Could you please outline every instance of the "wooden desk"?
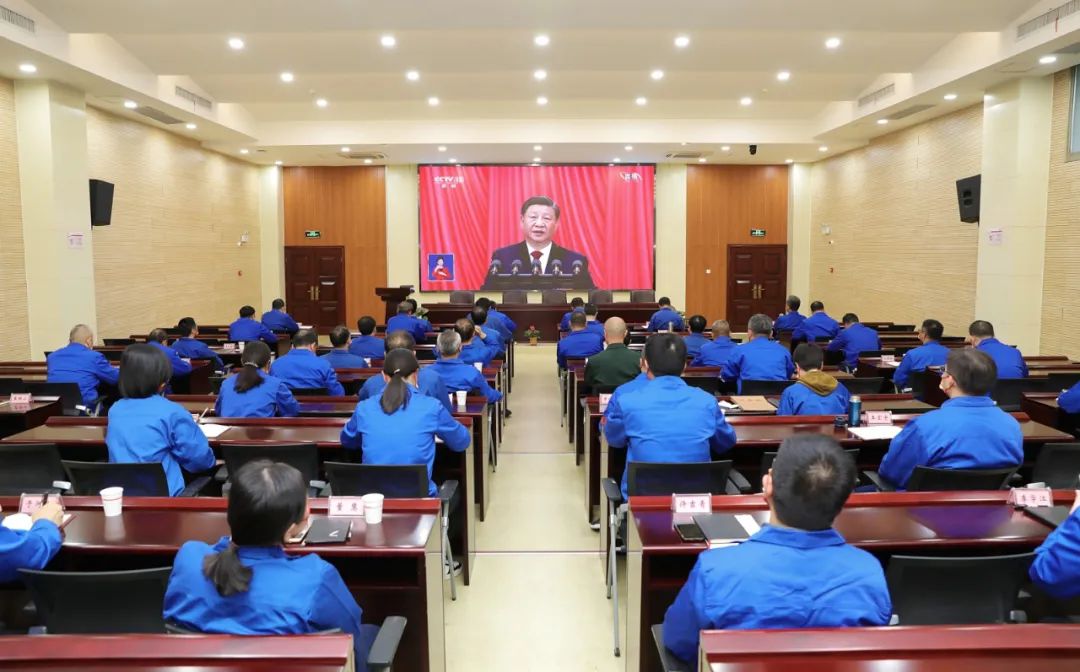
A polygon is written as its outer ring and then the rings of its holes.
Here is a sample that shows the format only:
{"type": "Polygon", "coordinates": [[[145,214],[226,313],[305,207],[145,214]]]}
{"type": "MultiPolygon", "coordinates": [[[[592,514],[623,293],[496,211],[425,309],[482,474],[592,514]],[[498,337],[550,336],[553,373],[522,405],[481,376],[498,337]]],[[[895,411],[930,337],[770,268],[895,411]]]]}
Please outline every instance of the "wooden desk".
{"type": "MultiPolygon", "coordinates": [[[[441,556],[441,528],[438,522],[439,502],[434,499],[385,500],[383,523],[367,527],[362,518],[353,519],[352,533],[346,545],[288,546],[289,553],[315,553],[335,566],[364,611],[365,622],[380,623],[388,615],[404,615],[409,621],[399,652],[402,669],[444,669],[443,622],[443,564],[441,556]]],[[[221,498],[125,498],[123,515],[115,518],[105,518],[98,497],[65,497],[65,507],[77,515],[65,528],[62,550],[48,567],[63,571],[100,571],[170,566],[177,550],[185,541],[198,540],[213,544],[230,533],[226,518],[227,501],[221,498]]],[[[313,515],[325,515],[327,499],[309,500],[313,515]]],[[[1,497],[0,505],[9,510],[18,506],[18,497],[1,497]]]]}
{"type": "Polygon", "coordinates": [[[49,401],[34,401],[28,406],[15,407],[10,404],[8,396],[0,396],[0,439],[44,424],[49,417],[62,415],[62,406],[59,400],[49,401]]]}
{"type": "MultiPolygon", "coordinates": [[[[513,335],[516,342],[527,342],[524,332],[533,324],[541,333],[540,340],[544,342],[558,342],[558,325],[563,315],[570,310],[569,304],[507,304],[499,303],[498,311],[505,314],[518,326],[513,335]]],[[[620,316],[629,324],[645,323],[658,308],[658,303],[614,303],[598,305],[598,317],[601,321],[613,316],[620,316]]],[[[467,314],[472,308],[471,304],[432,303],[424,306],[428,312],[426,318],[433,323],[450,323],[467,314]]]]}
{"type": "Polygon", "coordinates": [[[1045,425],[1053,427],[1076,436],[1080,435],[1080,414],[1070,414],[1061,409],[1058,403],[1059,392],[1035,392],[1023,394],[1021,405],[1021,409],[1030,416],[1033,420],[1045,425]]]}
{"type": "Polygon", "coordinates": [[[789,672],[793,670],[843,670],[847,672],[880,672],[884,670],[902,670],[906,672],[1013,672],[1019,669],[1062,672],[1080,669],[1080,642],[1075,625],[1040,624],[1033,625],[926,626],[781,630],[705,631],[700,640],[700,672],[789,672]]]}
{"type": "MultiPolygon", "coordinates": [[[[1039,545],[1051,531],[1049,527],[1007,504],[1007,491],[987,492],[891,493],[853,494],[833,526],[850,543],[868,551],[885,561],[894,553],[958,552],[976,554],[1026,553],[1039,545]]],[[[669,497],[631,497],[627,563],[628,599],[626,642],[627,669],[654,672],[660,669],[649,628],[662,621],[665,612],[683,585],[699,553],[707,548],[707,543],[683,543],[673,528],[669,497]]],[[[751,514],[761,523],[766,521],[767,507],[761,496],[714,497],[714,511],[751,514]]],[[[1072,502],[1072,491],[1055,493],[1055,502],[1064,505],[1072,502]]]]}

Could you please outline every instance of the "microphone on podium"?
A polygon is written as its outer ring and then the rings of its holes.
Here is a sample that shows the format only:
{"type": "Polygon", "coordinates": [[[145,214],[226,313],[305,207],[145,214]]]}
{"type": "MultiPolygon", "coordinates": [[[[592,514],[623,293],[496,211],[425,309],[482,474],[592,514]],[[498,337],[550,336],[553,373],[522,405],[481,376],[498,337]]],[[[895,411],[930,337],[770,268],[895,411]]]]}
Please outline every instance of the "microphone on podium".
{"type": "Polygon", "coordinates": [[[498,259],[494,259],[491,263],[489,273],[491,275],[497,275],[501,269],[501,261],[498,259]]]}
{"type": "Polygon", "coordinates": [[[520,272],[522,264],[521,260],[514,260],[511,266],[511,275],[518,275],[520,272]]]}
{"type": "Polygon", "coordinates": [[[583,263],[580,259],[574,261],[572,265],[572,272],[575,277],[580,274],[583,268],[583,263]]]}
{"type": "Polygon", "coordinates": [[[551,262],[551,275],[556,276],[562,276],[562,265],[561,260],[557,259],[551,262]]]}
{"type": "Polygon", "coordinates": [[[542,269],[540,263],[538,259],[532,261],[532,273],[535,277],[542,274],[542,269]]]}

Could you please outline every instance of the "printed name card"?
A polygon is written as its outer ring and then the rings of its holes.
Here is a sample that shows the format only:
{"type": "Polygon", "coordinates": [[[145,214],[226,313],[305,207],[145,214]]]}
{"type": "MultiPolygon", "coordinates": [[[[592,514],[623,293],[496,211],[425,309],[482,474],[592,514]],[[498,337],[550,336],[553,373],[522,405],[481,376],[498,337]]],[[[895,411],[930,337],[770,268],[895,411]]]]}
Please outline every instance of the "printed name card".
{"type": "Polygon", "coordinates": [[[1053,507],[1052,489],[1048,488],[1015,488],[1010,491],[1009,502],[1016,507],[1053,507]]]}
{"type": "Polygon", "coordinates": [[[361,497],[357,496],[342,496],[338,497],[330,496],[328,504],[328,516],[333,517],[355,517],[364,515],[364,505],[361,497]]]}
{"type": "Polygon", "coordinates": [[[599,394],[599,409],[601,413],[605,412],[612,396],[609,392],[605,394],[599,394]]]}
{"type": "Polygon", "coordinates": [[[228,342],[222,343],[222,349],[229,352],[236,351],[237,347],[237,343],[228,342]]]}
{"type": "Polygon", "coordinates": [[[9,400],[12,405],[28,405],[32,403],[32,393],[12,393],[9,400]]]}
{"type": "Polygon", "coordinates": [[[672,494],[672,511],[676,513],[712,513],[712,498],[710,494],[672,494]]]}
{"type": "Polygon", "coordinates": [[[881,362],[887,364],[896,363],[896,355],[881,355],[881,362]]]}
{"type": "Polygon", "coordinates": [[[889,425],[893,424],[892,411],[866,411],[866,424],[871,426],[878,425],[889,425]]]}

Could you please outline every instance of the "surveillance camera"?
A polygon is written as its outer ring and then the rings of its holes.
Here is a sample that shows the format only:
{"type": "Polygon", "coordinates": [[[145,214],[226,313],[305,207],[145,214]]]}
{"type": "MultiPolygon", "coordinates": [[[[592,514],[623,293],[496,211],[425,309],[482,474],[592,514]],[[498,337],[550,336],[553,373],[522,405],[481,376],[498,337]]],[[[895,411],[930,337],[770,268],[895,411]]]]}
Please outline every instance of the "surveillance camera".
{"type": "Polygon", "coordinates": [[[756,144],[752,144],[750,145],[749,146],[749,152],[751,156],[752,156],[756,155],[757,151],[758,148],[756,144]]]}

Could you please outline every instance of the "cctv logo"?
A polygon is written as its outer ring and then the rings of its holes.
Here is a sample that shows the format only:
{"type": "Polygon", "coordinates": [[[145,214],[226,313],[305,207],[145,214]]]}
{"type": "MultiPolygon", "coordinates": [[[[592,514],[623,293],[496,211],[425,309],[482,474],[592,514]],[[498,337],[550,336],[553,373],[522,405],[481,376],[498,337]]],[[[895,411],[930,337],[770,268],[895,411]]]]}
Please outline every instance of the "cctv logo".
{"type": "Polygon", "coordinates": [[[444,189],[455,189],[459,185],[463,185],[465,181],[463,176],[436,176],[434,179],[435,184],[444,189]]]}
{"type": "Polygon", "coordinates": [[[621,179],[625,182],[629,183],[634,182],[641,182],[642,180],[641,175],[637,173],[631,173],[623,172],[619,174],[621,179]]]}

